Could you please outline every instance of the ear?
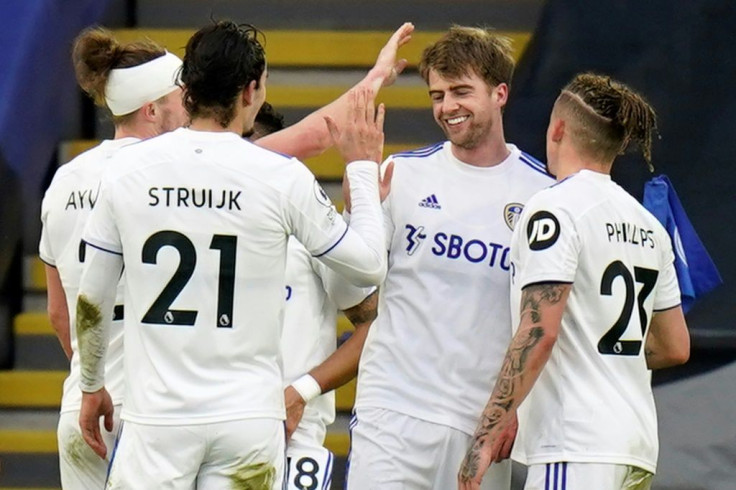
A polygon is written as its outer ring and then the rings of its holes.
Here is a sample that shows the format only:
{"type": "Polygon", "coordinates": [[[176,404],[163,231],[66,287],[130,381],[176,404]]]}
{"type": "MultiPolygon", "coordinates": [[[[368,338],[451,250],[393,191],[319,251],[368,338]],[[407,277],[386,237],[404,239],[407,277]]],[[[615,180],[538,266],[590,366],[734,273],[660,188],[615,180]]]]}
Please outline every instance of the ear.
{"type": "Polygon", "coordinates": [[[506,105],[508,99],[509,89],[508,85],[505,83],[501,83],[495,87],[493,91],[493,95],[496,102],[502,107],[506,105]]]}
{"type": "Polygon", "coordinates": [[[562,139],[564,135],[565,131],[565,121],[560,118],[554,118],[550,123],[550,137],[553,142],[559,143],[562,139]]]}
{"type": "Polygon", "coordinates": [[[252,104],[254,99],[254,95],[257,88],[257,80],[253,80],[243,89],[243,106],[247,106],[252,104]]]}
{"type": "Polygon", "coordinates": [[[147,102],[141,109],[141,111],[145,120],[151,122],[155,121],[157,116],[157,108],[153,102],[147,102]]]}

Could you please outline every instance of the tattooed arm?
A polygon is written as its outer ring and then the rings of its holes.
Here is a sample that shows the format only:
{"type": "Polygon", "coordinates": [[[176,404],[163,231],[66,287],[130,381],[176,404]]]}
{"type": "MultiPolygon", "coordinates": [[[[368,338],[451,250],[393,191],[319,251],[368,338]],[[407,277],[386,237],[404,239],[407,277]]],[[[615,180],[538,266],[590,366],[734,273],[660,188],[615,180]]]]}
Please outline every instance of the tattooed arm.
{"type": "MultiPolygon", "coordinates": [[[[344,311],[345,314],[355,327],[354,334],[323,362],[311,370],[309,374],[318,384],[322,393],[326,393],[345,384],[357,375],[359,361],[369,328],[377,314],[378,291],[376,290],[368,296],[359,304],[344,311]]],[[[293,387],[289,386],[285,391],[285,400],[287,412],[286,430],[288,438],[296,429],[301,419],[306,402],[293,387]]]]}
{"type": "Polygon", "coordinates": [[[652,317],[651,323],[645,344],[645,353],[648,369],[660,369],[685,363],[689,359],[690,347],[690,338],[681,305],[663,311],[655,312],[652,317]]]}
{"type": "Polygon", "coordinates": [[[526,286],[522,292],[520,311],[520,325],[508,349],[493,391],[483,413],[473,438],[473,442],[462,463],[458,477],[459,489],[479,489],[483,476],[491,463],[501,459],[499,455],[507,441],[501,435],[515,423],[517,408],[528,394],[548,359],[556,341],[563,313],[572,284],[554,283],[541,283],[526,286]]]}

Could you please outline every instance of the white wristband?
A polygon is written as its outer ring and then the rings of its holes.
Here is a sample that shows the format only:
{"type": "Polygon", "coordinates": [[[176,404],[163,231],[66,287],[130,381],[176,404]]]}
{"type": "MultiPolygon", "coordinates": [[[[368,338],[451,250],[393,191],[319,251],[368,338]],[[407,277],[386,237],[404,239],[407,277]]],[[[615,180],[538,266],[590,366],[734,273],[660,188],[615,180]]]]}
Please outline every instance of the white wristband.
{"type": "Polygon", "coordinates": [[[314,378],[310,374],[306,374],[291,383],[291,386],[298,392],[305,402],[308,402],[322,394],[322,391],[320,386],[314,378]]]}

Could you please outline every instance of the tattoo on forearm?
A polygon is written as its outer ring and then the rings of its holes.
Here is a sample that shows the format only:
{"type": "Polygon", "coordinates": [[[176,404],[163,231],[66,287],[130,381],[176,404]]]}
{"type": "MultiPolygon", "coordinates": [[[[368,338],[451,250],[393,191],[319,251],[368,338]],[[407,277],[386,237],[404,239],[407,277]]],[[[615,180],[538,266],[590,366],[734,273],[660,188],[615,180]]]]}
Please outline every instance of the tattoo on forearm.
{"type": "Polygon", "coordinates": [[[539,309],[543,302],[550,304],[557,304],[561,299],[564,288],[562,284],[541,284],[529,286],[522,291],[521,306],[521,316],[529,314],[533,323],[537,323],[541,321],[541,317],[539,309]]]}
{"type": "Polygon", "coordinates": [[[537,325],[542,319],[541,309],[543,305],[552,305],[560,302],[564,293],[565,285],[559,284],[541,284],[527,287],[522,291],[521,306],[521,317],[528,315],[534,325],[514,337],[508,349],[491,397],[482,415],[474,436],[473,443],[467,452],[460,471],[461,480],[468,481],[476,475],[479,469],[480,452],[485,444],[490,443],[489,438],[490,432],[500,423],[513,407],[517,397],[516,390],[520,383],[531,351],[540,341],[543,337],[545,332],[542,326],[537,325]]]}
{"type": "Polygon", "coordinates": [[[353,325],[357,325],[374,321],[377,315],[378,297],[378,290],[376,290],[367,297],[359,304],[344,311],[344,313],[353,325]]]}
{"type": "Polygon", "coordinates": [[[460,470],[460,474],[461,480],[466,482],[473,478],[478,473],[479,463],[480,451],[485,442],[485,438],[475,437],[473,443],[467,452],[460,470]]]}

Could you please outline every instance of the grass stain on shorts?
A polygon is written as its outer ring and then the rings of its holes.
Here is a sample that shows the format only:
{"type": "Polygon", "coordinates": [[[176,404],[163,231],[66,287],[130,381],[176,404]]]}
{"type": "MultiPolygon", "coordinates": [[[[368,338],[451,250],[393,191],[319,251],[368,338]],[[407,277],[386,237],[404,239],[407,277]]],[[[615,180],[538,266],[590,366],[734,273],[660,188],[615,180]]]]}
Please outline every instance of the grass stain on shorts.
{"type": "Polygon", "coordinates": [[[237,468],[235,472],[230,477],[232,490],[272,490],[275,481],[276,471],[274,466],[268,463],[255,463],[248,465],[243,465],[237,468]]]}

